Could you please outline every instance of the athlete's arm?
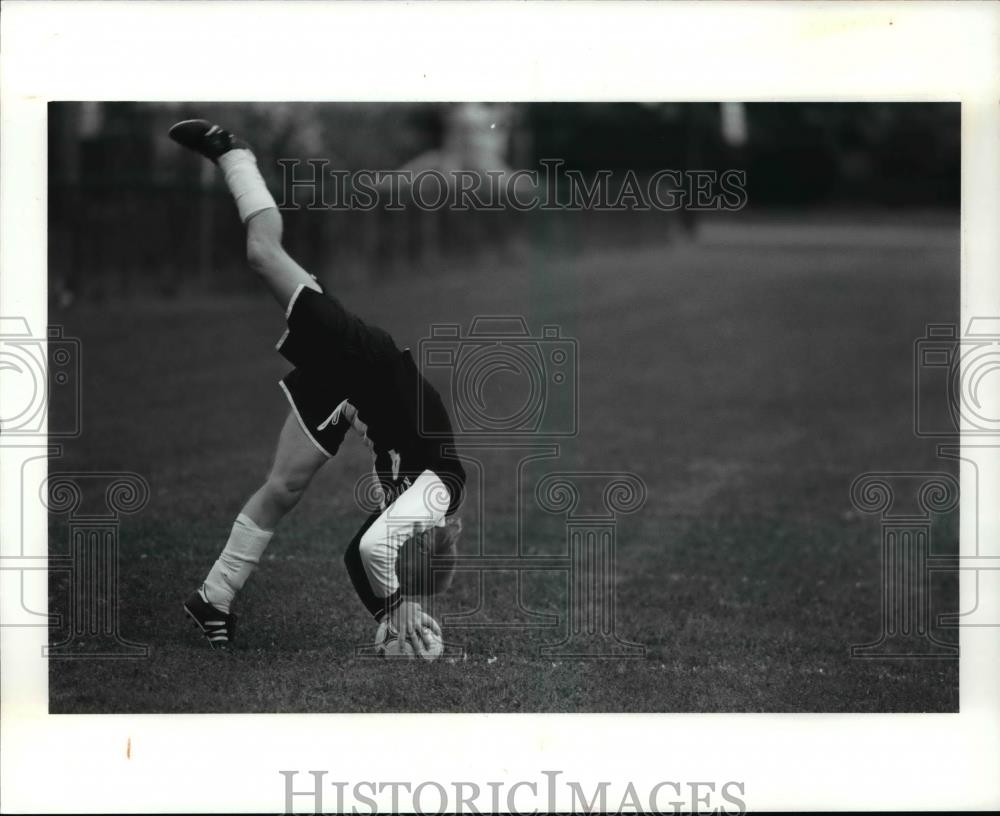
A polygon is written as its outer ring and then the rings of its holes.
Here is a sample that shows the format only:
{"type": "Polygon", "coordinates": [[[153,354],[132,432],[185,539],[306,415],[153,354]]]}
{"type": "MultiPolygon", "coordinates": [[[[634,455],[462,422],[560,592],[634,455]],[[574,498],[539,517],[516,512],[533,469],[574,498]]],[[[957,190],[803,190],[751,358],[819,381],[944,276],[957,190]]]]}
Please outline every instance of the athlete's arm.
{"type": "Polygon", "coordinates": [[[416,638],[420,638],[428,649],[431,644],[424,628],[429,628],[440,637],[441,633],[439,625],[432,617],[423,612],[420,604],[412,600],[404,599],[398,586],[390,595],[382,597],[378,594],[369,579],[364,559],[361,554],[360,543],[365,533],[377,519],[381,512],[376,512],[371,515],[348,546],[344,559],[349,576],[360,600],[376,620],[380,621],[388,615],[391,623],[401,637],[415,644],[416,638]]]}
{"type": "Polygon", "coordinates": [[[414,534],[443,524],[450,501],[450,493],[435,472],[426,470],[377,516],[373,514],[352,542],[345,556],[345,563],[359,597],[372,614],[379,619],[388,614],[392,622],[401,633],[412,632],[422,637],[421,626],[433,626],[414,602],[403,600],[396,568],[400,547],[414,534]]]}
{"type": "Polygon", "coordinates": [[[402,600],[402,594],[399,590],[387,596],[382,596],[377,593],[368,578],[364,562],[361,556],[360,545],[361,539],[382,513],[380,509],[371,514],[358,531],[348,546],[344,556],[344,561],[350,578],[356,592],[363,605],[377,620],[381,620],[387,613],[395,609],[402,600]]]}

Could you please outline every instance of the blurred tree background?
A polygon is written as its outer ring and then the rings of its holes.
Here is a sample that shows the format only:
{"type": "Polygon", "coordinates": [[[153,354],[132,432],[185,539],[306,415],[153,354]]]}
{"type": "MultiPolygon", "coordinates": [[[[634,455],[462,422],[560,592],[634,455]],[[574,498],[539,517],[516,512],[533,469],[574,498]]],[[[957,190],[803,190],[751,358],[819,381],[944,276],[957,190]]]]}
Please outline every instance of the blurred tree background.
{"type": "MultiPolygon", "coordinates": [[[[608,169],[617,177],[632,169],[641,179],[660,169],[745,170],[749,205],[739,213],[702,213],[700,219],[757,217],[784,211],[811,212],[869,220],[880,212],[895,217],[925,209],[958,213],[960,189],[960,106],[956,103],[754,103],[739,107],[738,139],[727,128],[727,108],[717,103],[546,103],[502,105],[415,103],[83,103],[49,105],[49,237],[50,293],[59,299],[193,291],[241,291],[254,285],[243,266],[243,233],[216,169],[170,142],[165,133],[174,120],[195,117],[214,119],[250,140],[260,158],[261,170],[276,193],[282,181],[277,159],[325,159],[329,170],[390,170],[417,160],[417,166],[485,165],[492,154],[508,169],[537,169],[540,159],[559,159],[584,173],[608,169]]],[[[340,278],[433,271],[446,265],[482,265],[526,251],[578,251],[583,239],[591,246],[691,240],[699,227],[691,212],[562,213],[426,212],[408,206],[403,212],[298,210],[286,213],[286,242],[292,254],[321,278],[335,269],[340,278]]]]}

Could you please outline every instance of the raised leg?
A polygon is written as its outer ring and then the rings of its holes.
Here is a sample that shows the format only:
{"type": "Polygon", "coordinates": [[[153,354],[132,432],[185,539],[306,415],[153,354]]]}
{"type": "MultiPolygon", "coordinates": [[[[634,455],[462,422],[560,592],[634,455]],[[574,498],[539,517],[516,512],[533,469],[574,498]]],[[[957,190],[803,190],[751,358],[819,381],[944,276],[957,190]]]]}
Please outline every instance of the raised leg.
{"type": "Polygon", "coordinates": [[[319,291],[320,287],[314,278],[291,257],[283,247],[281,241],[283,225],[281,215],[277,208],[272,207],[258,211],[247,220],[247,259],[249,264],[285,311],[293,294],[302,285],[319,291]]]}
{"type": "Polygon", "coordinates": [[[314,278],[295,262],[282,247],[282,218],[257,166],[256,158],[245,142],[217,125],[197,119],[179,122],[170,129],[169,135],[174,141],[200,154],[218,165],[235,202],[240,217],[247,229],[247,258],[252,269],[258,273],[265,285],[285,311],[294,292],[302,285],[321,290],[314,278]]]}

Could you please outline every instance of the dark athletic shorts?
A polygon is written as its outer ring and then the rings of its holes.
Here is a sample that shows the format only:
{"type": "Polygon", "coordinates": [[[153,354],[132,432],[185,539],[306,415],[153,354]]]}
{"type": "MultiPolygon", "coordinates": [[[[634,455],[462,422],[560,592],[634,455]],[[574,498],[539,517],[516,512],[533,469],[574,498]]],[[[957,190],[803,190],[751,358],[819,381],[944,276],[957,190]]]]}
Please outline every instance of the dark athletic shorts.
{"type": "MultiPolygon", "coordinates": [[[[413,479],[426,469],[434,471],[448,486],[452,494],[451,514],[460,505],[466,476],[458,458],[441,452],[453,446],[450,419],[437,391],[419,374],[408,351],[401,351],[386,331],[366,323],[343,307],[337,298],[301,287],[289,304],[287,315],[288,330],[278,343],[278,351],[296,367],[279,382],[301,426],[319,449],[330,457],[335,456],[352,425],[342,416],[334,416],[341,403],[347,398],[359,409],[372,437],[386,430],[386,414],[370,416],[350,395],[382,391],[385,401],[398,400],[402,406],[391,422],[392,434],[405,428],[399,478],[408,475],[413,479]],[[417,393],[423,407],[422,421],[431,434],[426,440],[417,429],[417,407],[406,403],[417,400],[417,393]]],[[[382,467],[376,458],[376,467],[382,473],[382,467]]]]}
{"type": "Polygon", "coordinates": [[[279,383],[300,425],[316,446],[330,458],[335,455],[351,427],[350,423],[341,415],[335,422],[329,419],[345,397],[332,385],[329,379],[302,369],[295,369],[283,377],[279,383]]]}
{"type": "Polygon", "coordinates": [[[296,367],[279,382],[303,429],[327,456],[334,457],[351,426],[345,418],[331,419],[338,406],[354,391],[364,387],[363,377],[375,374],[386,362],[398,357],[400,351],[388,333],[377,327],[371,326],[349,311],[335,297],[301,286],[291,300],[286,313],[288,329],[277,344],[278,351],[296,367]]]}

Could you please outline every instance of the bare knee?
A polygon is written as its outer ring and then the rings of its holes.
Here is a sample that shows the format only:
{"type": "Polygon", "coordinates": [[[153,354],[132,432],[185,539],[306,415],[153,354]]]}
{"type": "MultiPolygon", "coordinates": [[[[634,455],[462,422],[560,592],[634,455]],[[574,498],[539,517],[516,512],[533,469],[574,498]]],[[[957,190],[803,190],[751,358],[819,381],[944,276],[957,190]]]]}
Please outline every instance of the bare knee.
{"type": "Polygon", "coordinates": [[[288,474],[277,474],[271,473],[264,485],[270,499],[279,507],[286,512],[295,507],[304,494],[309,483],[309,478],[288,474]]]}
{"type": "Polygon", "coordinates": [[[250,266],[256,271],[260,272],[274,267],[284,254],[284,250],[281,243],[282,231],[282,222],[280,213],[275,209],[269,209],[260,212],[253,216],[247,223],[247,256],[250,266]]]}
{"type": "Polygon", "coordinates": [[[255,234],[251,232],[248,236],[247,243],[247,260],[250,267],[258,273],[264,273],[274,268],[279,261],[284,251],[279,241],[273,237],[265,234],[255,234]]]}

